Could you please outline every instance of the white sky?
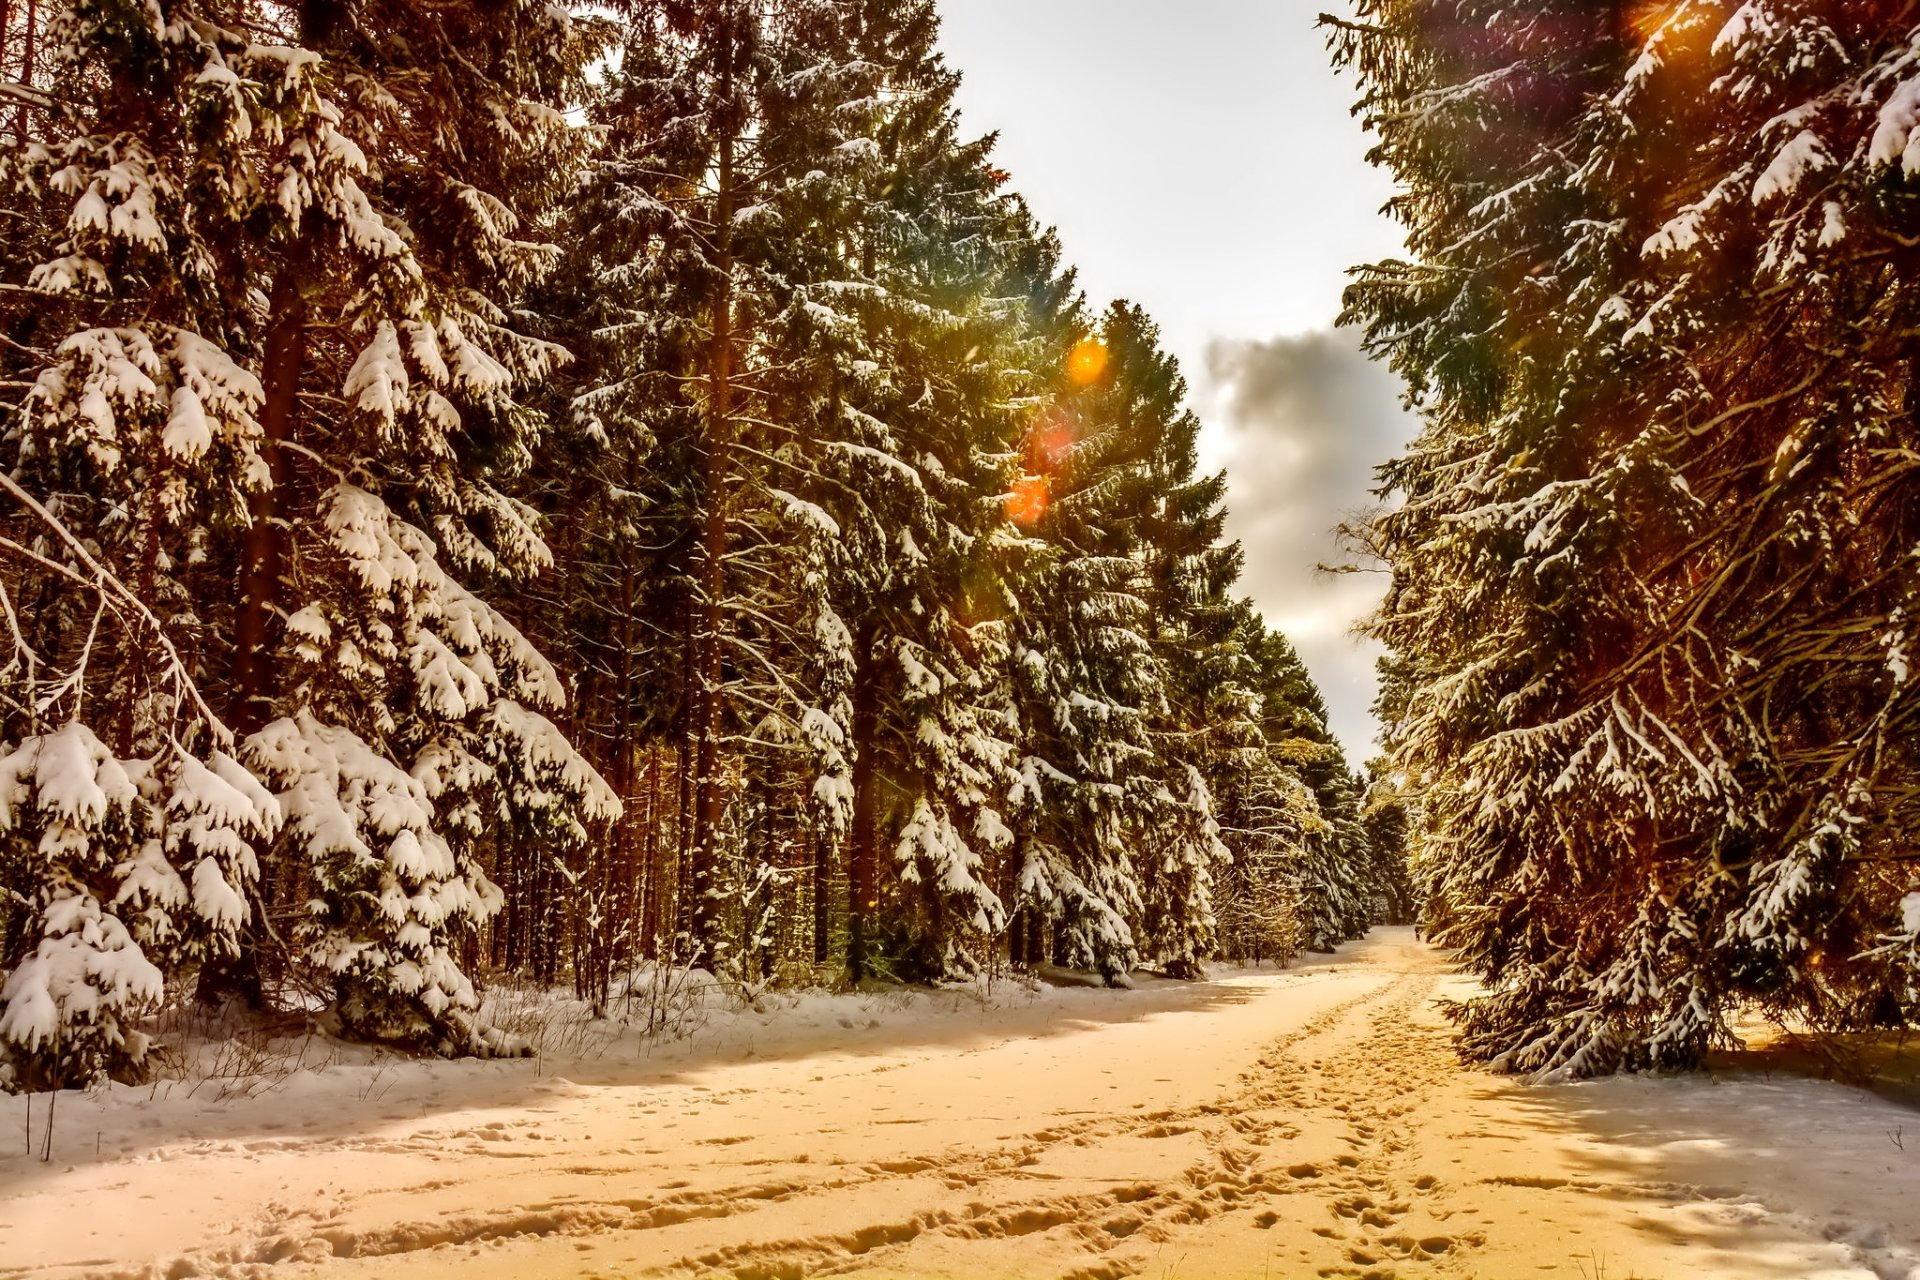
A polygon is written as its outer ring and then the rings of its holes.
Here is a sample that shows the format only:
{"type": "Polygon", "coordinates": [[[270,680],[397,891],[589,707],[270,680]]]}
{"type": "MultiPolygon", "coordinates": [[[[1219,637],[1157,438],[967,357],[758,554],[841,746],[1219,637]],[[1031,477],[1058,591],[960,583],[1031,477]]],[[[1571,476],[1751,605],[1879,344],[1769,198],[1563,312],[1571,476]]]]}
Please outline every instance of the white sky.
{"type": "Polygon", "coordinates": [[[1043,224],[1055,225],[1094,307],[1121,296],[1147,307],[1187,376],[1203,423],[1203,462],[1228,468],[1234,533],[1247,542],[1248,590],[1270,622],[1290,635],[1323,689],[1334,725],[1356,767],[1372,754],[1372,652],[1347,633],[1352,620],[1377,598],[1377,582],[1316,577],[1313,567],[1337,554],[1328,530],[1367,499],[1367,475],[1412,429],[1390,405],[1392,384],[1350,355],[1350,343],[1277,341],[1331,328],[1349,265],[1399,253],[1400,232],[1377,212],[1390,186],[1363,161],[1368,138],[1348,114],[1352,82],[1334,73],[1314,17],[1333,0],[945,0],[941,48],[965,77],[959,100],[969,133],[999,132],[998,158],[1043,224]],[[1288,382],[1303,370],[1319,391],[1297,394],[1288,382]]]}

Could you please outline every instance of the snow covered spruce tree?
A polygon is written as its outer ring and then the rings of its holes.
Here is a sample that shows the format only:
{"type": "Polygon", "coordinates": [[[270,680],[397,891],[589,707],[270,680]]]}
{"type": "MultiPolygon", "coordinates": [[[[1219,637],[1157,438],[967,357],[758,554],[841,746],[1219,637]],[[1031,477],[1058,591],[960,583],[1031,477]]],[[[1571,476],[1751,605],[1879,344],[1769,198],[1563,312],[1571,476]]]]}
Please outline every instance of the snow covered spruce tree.
{"type": "Polygon", "coordinates": [[[934,7],[925,0],[884,0],[860,6],[850,34],[857,58],[881,70],[871,131],[876,147],[853,206],[855,234],[839,281],[812,314],[841,321],[816,327],[809,340],[837,349],[834,377],[814,402],[823,412],[809,433],[820,453],[812,481],[796,476],[843,530],[830,593],[853,638],[851,744],[854,821],[849,844],[849,971],[885,967],[918,977],[965,973],[992,956],[1007,923],[1002,874],[1013,835],[1006,820],[1013,748],[1007,691],[1009,527],[1004,503],[1025,395],[1036,383],[1018,262],[1006,251],[1031,233],[1023,207],[998,191],[1006,176],[990,167],[988,141],[959,138],[953,98],[959,80],[934,53],[934,7]]]}
{"type": "Polygon", "coordinates": [[[1179,407],[1184,388],[1173,362],[1157,349],[1155,328],[1137,308],[1116,303],[1091,337],[1071,327],[1061,386],[1038,410],[1023,446],[1024,476],[1008,508],[1034,548],[1011,582],[1018,601],[1011,691],[1022,735],[1015,811],[1020,847],[1014,957],[1095,967],[1113,976],[1142,958],[1178,974],[1196,974],[1214,948],[1218,905],[1227,911],[1237,953],[1286,958],[1302,942],[1324,950],[1365,931],[1375,906],[1367,842],[1359,824],[1358,789],[1327,729],[1319,695],[1291,647],[1230,594],[1241,565],[1238,548],[1222,540],[1221,477],[1195,475],[1195,420],[1179,407]]]}
{"type": "Polygon", "coordinates": [[[4,92],[13,125],[0,143],[0,210],[11,250],[0,267],[0,387],[4,387],[0,591],[11,655],[0,669],[0,921],[0,1036],[8,1088],[47,1089],[140,1071],[147,1040],[134,1024],[161,1001],[167,976],[238,954],[258,873],[255,850],[280,827],[279,806],[235,760],[233,736],[206,698],[202,646],[215,632],[199,605],[220,594],[213,552],[245,522],[247,495],[263,485],[259,381],[218,342],[245,320],[245,287],[217,267],[250,210],[244,180],[232,182],[246,135],[302,120],[284,49],[247,56],[247,42],[212,25],[113,6],[46,6],[4,92]],[[228,93],[220,76],[235,67],[265,84],[250,102],[228,93]]]}
{"type": "Polygon", "coordinates": [[[330,975],[345,1024],[356,1033],[455,1050],[477,1047],[473,991],[450,948],[499,903],[478,861],[485,846],[522,834],[564,849],[612,799],[541,712],[560,705],[560,681],[503,616],[463,586],[534,571],[547,557],[537,532],[489,478],[522,465],[539,426],[514,393],[557,363],[557,351],[515,334],[504,309],[543,270],[551,251],[515,234],[562,190],[574,138],[559,114],[593,46],[557,9],[472,13],[400,5],[286,10],[106,4],[53,10],[46,90],[5,159],[8,193],[37,261],[10,261],[8,356],[30,388],[9,422],[23,589],[34,590],[27,684],[47,654],[69,660],[69,685],[8,698],[39,764],[22,766],[20,803],[73,829],[111,821],[152,832],[117,898],[156,945],[178,932],[166,913],[188,902],[219,926],[197,957],[257,998],[263,945],[278,932],[261,905],[293,909],[304,956],[330,975]],[[79,747],[53,752],[37,717],[111,697],[115,715],[79,747]],[[44,761],[91,760],[91,780],[48,781],[44,761]],[[88,602],[94,617],[128,632],[125,645],[95,644],[88,602]],[[141,818],[120,773],[160,816],[141,818]],[[251,887],[257,854],[268,853],[262,895],[251,887]],[[163,873],[191,874],[191,896],[163,873]]]}
{"type": "Polygon", "coordinates": [[[839,920],[848,925],[848,968],[932,972],[969,966],[1003,919],[987,863],[1005,828],[992,807],[1006,785],[991,697],[997,640],[982,565],[983,532],[997,525],[1013,416],[1003,393],[1005,315],[992,310],[989,290],[1000,278],[991,231],[1005,219],[983,145],[955,139],[952,76],[933,54],[930,4],[874,3],[642,7],[628,26],[628,50],[599,107],[609,142],[578,212],[581,250],[554,308],[574,289],[590,300],[576,412],[583,455],[649,474],[608,496],[638,538],[609,540],[607,554],[656,574],[655,648],[682,680],[651,695],[655,730],[686,744],[674,754],[688,794],[679,894],[702,962],[752,964],[745,896],[772,882],[789,912],[803,895],[792,874],[810,861],[814,960],[826,960],[839,920]],[[845,881],[830,874],[844,851],[845,881]]]}
{"type": "MultiPolygon", "coordinates": [[[[849,817],[847,629],[825,601],[826,566],[838,530],[826,512],[794,493],[795,421],[824,377],[828,354],[791,345],[793,333],[832,314],[813,289],[835,278],[849,190],[874,153],[866,129],[873,71],[854,62],[838,28],[843,7],[802,0],[765,5],[717,0],[701,4],[639,4],[625,18],[622,58],[593,109],[607,141],[572,218],[581,230],[566,287],[587,298],[590,323],[574,409],[585,451],[639,482],[611,487],[621,529],[600,544],[613,561],[654,575],[649,601],[627,601],[623,612],[649,607],[655,621],[654,663],[678,674],[650,698],[655,732],[678,739],[677,895],[694,962],[716,968],[735,966],[747,931],[736,908],[744,888],[761,876],[748,866],[747,811],[777,792],[777,809],[811,812],[806,837],[843,830],[849,817]]],[[[628,651],[642,643],[621,623],[628,651]]],[[[780,858],[762,868],[791,870],[780,858]]]]}
{"type": "Polygon", "coordinates": [[[1111,309],[1101,335],[1108,361],[1102,417],[1144,441],[1144,504],[1131,523],[1145,620],[1141,630],[1157,671],[1157,695],[1148,719],[1154,762],[1131,787],[1134,858],[1144,900],[1141,927],[1147,957],[1175,976],[1198,977],[1214,946],[1214,880],[1232,858],[1221,836],[1213,792],[1233,753],[1258,738],[1232,642],[1238,612],[1230,592],[1240,573],[1241,549],[1224,536],[1226,476],[1196,474],[1199,421],[1184,405],[1186,387],[1175,362],[1158,348],[1158,329],[1139,307],[1122,304],[1111,309]]]}
{"type": "Polygon", "coordinates": [[[1016,902],[1024,909],[1014,958],[1098,969],[1111,980],[1134,966],[1142,953],[1138,930],[1145,904],[1128,845],[1128,784],[1143,777],[1153,755],[1148,716],[1160,706],[1159,672],[1145,635],[1148,623],[1134,524],[1150,501],[1146,441],[1116,418],[1096,418],[1108,374],[1109,350],[1084,323],[1078,299],[1042,334],[1057,344],[1056,384],[1033,417],[1023,442],[1022,473],[1008,507],[1013,520],[1028,530],[1035,549],[1014,579],[1018,603],[1012,653],[1012,692],[1021,735],[1014,800],[1019,857],[1016,902]]]}
{"type": "MultiPolygon", "coordinates": [[[[1297,941],[1308,950],[1325,951],[1360,935],[1373,923],[1377,890],[1373,861],[1359,813],[1359,790],[1339,746],[1327,728],[1326,709],[1316,686],[1290,643],[1249,609],[1241,612],[1236,640],[1251,668],[1245,682],[1257,698],[1258,741],[1239,766],[1240,788],[1227,815],[1229,832],[1277,851],[1297,914],[1297,941]]],[[[1263,875],[1250,885],[1256,898],[1273,896],[1263,875]]],[[[1235,880],[1236,891],[1247,891],[1247,881],[1235,880]]]]}
{"type": "Polygon", "coordinates": [[[550,5],[452,9],[399,3],[304,13],[299,32],[338,99],[345,162],[338,213],[320,201],[291,218],[273,289],[290,295],[268,340],[269,400],[280,385],[293,397],[277,493],[311,495],[311,518],[289,520],[287,546],[250,548],[241,623],[263,607],[287,619],[269,654],[279,678],[271,720],[249,739],[250,755],[281,792],[289,836],[315,886],[306,951],[334,974],[344,1021],[361,1034],[461,1051],[479,1046],[474,993],[451,948],[502,902],[482,863],[524,846],[551,860],[585,844],[585,824],[617,815],[618,800],[546,716],[566,700],[560,678],[511,621],[471,588],[528,579],[552,558],[528,511],[498,485],[526,465],[543,429],[527,390],[564,361],[562,351],[515,328],[510,309],[550,269],[556,251],[537,234],[571,186],[583,143],[564,118],[602,41],[597,27],[550,5]]]}
{"type": "Polygon", "coordinates": [[[1369,856],[1369,882],[1381,906],[1375,919],[1380,923],[1403,925],[1417,922],[1418,908],[1406,858],[1410,814],[1400,779],[1394,773],[1388,758],[1378,757],[1368,762],[1366,787],[1362,800],[1361,820],[1369,856]]]}
{"type": "Polygon", "coordinates": [[[1077,309],[1061,310],[1051,326],[1065,340],[1058,385],[1038,409],[1023,441],[1023,474],[1008,510],[1035,548],[1012,579],[1020,607],[1014,623],[1013,703],[1021,729],[1018,894],[1023,913],[1014,955],[1094,967],[1114,976],[1144,957],[1182,974],[1195,974],[1212,948],[1212,877],[1229,859],[1212,806],[1218,753],[1247,723],[1236,719],[1230,667],[1214,660],[1233,630],[1228,591],[1238,571],[1238,548],[1221,543],[1221,478],[1194,476],[1195,420],[1180,407],[1185,387],[1143,312],[1123,302],[1110,308],[1093,334],[1081,327],[1077,309]]]}
{"type": "Polygon", "coordinates": [[[223,749],[209,749],[207,764],[175,745],[146,758],[120,760],[78,716],[53,729],[23,738],[0,759],[0,871],[11,897],[4,917],[9,967],[0,991],[0,1085],[23,1092],[91,1083],[101,1077],[137,1078],[150,1040],[136,1024],[162,1002],[166,977],[186,964],[235,955],[258,870],[251,844],[271,836],[281,816],[273,797],[223,749]]]}
{"type": "Polygon", "coordinates": [[[1514,5],[1486,0],[1368,0],[1338,37],[1401,193],[1414,261],[1366,268],[1349,294],[1349,312],[1407,379],[1426,429],[1384,476],[1406,501],[1373,530],[1395,576],[1376,630],[1394,650],[1400,696],[1388,735],[1413,805],[1415,863],[1435,929],[1491,988],[1460,1009],[1465,1053],[1513,1070],[1593,1071],[1696,1063],[1743,1005],[1833,1031],[1911,1023],[1917,1005],[1913,966],[1916,698],[1909,671],[1916,585],[1915,237],[1920,224],[1920,31],[1906,5],[1812,0],[1514,5]]]}

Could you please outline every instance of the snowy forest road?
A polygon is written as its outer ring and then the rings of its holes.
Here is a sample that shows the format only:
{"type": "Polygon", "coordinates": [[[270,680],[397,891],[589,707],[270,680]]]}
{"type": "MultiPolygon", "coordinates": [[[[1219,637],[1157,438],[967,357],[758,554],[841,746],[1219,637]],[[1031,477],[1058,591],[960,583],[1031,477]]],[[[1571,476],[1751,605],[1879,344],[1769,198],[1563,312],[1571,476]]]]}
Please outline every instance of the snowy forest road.
{"type": "MultiPolygon", "coordinates": [[[[719,1275],[757,1280],[820,1275],[1184,1279],[1310,1277],[1920,1277],[1920,1123],[1911,1112],[1851,1088],[1796,1078],[1741,1075],[1531,1087],[1461,1068],[1433,1000],[1468,989],[1434,950],[1388,928],[1321,964],[1130,993],[1076,992],[1085,1002],[980,1018],[966,1029],[823,1051],[781,1035],[777,1014],[754,1054],[590,1083],[548,1077],[511,1100],[481,1087],[500,1064],[429,1070],[390,1094],[337,1097],[330,1133],[246,1133],[244,1118],[217,1140],[158,1137],[137,1152],[46,1172],[0,1161],[0,1274],[25,1276],[618,1277],[719,1275]]],[[[325,1103],[309,1092],[249,1112],[260,1117],[325,1103]]]]}

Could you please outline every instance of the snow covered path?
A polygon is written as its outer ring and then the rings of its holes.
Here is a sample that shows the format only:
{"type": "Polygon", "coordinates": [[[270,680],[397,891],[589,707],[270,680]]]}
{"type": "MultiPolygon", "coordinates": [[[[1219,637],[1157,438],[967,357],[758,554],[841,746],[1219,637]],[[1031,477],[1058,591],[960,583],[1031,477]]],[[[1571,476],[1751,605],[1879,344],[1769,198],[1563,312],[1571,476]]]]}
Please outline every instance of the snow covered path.
{"type": "Polygon", "coordinates": [[[0,1157],[0,1274],[25,1276],[628,1277],[679,1275],[1162,1278],[1348,1276],[1465,1277],[1920,1277],[1920,1116],[1852,1089],[1785,1077],[1614,1081],[1533,1089],[1459,1068],[1431,1000],[1460,982],[1405,930],[1381,930],[1325,965],[1132,992],[1057,992],[1019,1007],[858,1019],[842,1016],[823,1026],[776,1013],[748,1044],[738,1036],[674,1060],[586,1062],[566,1080],[526,1063],[411,1065],[386,1080],[344,1067],[303,1076],[276,1093],[215,1108],[170,1099],[140,1107],[127,1094],[61,1103],[66,1142],[52,1166],[0,1157]]]}

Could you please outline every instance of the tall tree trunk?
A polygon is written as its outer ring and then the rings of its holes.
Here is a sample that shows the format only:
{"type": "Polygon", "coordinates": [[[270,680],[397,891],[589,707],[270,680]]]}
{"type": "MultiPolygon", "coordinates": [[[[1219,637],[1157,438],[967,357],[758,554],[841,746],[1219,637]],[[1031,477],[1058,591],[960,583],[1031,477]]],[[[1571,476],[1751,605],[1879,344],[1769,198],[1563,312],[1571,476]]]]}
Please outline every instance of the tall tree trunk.
{"type": "MultiPolygon", "coordinates": [[[[135,752],[137,727],[136,712],[147,676],[142,646],[130,646],[126,654],[125,683],[120,699],[114,735],[116,753],[123,759],[132,758],[135,752]]],[[[141,600],[156,600],[156,581],[160,551],[159,486],[147,494],[146,509],[140,518],[145,525],[135,587],[141,600]]]]}
{"type": "Polygon", "coordinates": [[[806,792],[802,789],[794,798],[792,825],[786,837],[786,883],[784,908],[786,915],[784,959],[797,960],[805,954],[801,943],[806,895],[803,877],[807,872],[811,850],[806,792]]]}
{"type": "MultiPolygon", "coordinates": [[[[0,80],[13,78],[10,72],[10,55],[12,44],[11,32],[14,12],[12,0],[0,0],[0,80]]],[[[18,82],[30,85],[30,78],[25,74],[24,60],[18,82]]],[[[23,131],[16,127],[15,144],[24,142],[23,131]]],[[[16,118],[24,108],[16,108],[16,118]]]]}
{"type": "Polygon", "coordinates": [[[675,886],[672,953],[676,962],[685,959],[680,950],[681,938],[691,931],[690,872],[691,861],[692,767],[692,742],[690,733],[677,740],[675,747],[675,762],[677,785],[677,797],[675,839],[675,886]]]}
{"type": "Polygon", "coordinates": [[[623,667],[621,684],[620,741],[618,748],[627,756],[631,785],[636,792],[643,784],[647,789],[645,816],[641,825],[628,824],[627,856],[631,881],[630,901],[633,935],[627,949],[629,967],[639,957],[641,940],[645,934],[646,895],[652,871],[652,843],[646,833],[655,819],[652,785],[653,753],[650,741],[645,747],[645,762],[642,766],[639,721],[633,710],[637,670],[635,614],[638,602],[630,580],[623,602],[623,667]]]}
{"type": "Polygon", "coordinates": [[[870,622],[861,624],[855,646],[852,740],[853,827],[850,841],[848,975],[855,983],[869,974],[872,915],[878,904],[875,868],[876,771],[878,703],[873,657],[874,628],[870,622]]]}
{"type": "Polygon", "coordinates": [[[652,743],[646,747],[647,761],[644,777],[646,804],[642,831],[644,835],[642,879],[639,904],[641,954],[650,959],[659,959],[660,912],[661,896],[664,889],[664,865],[659,855],[663,845],[659,837],[662,820],[659,799],[659,751],[652,743]]]}
{"type": "Polygon", "coordinates": [[[762,840],[757,859],[764,870],[758,873],[759,885],[755,893],[755,914],[748,924],[752,952],[747,962],[757,980],[765,980],[773,971],[780,940],[778,927],[780,905],[778,876],[773,874],[781,865],[779,857],[779,826],[775,812],[774,795],[769,768],[763,767],[756,771],[755,787],[761,816],[762,840]]]}
{"type": "MultiPolygon", "coordinates": [[[[279,605],[287,526],[283,513],[288,474],[286,451],[279,446],[293,438],[299,387],[308,340],[306,306],[291,269],[277,273],[269,298],[270,321],[263,360],[262,451],[269,470],[269,485],[250,497],[250,523],[243,542],[228,718],[236,732],[243,735],[261,728],[270,712],[276,691],[271,650],[271,620],[279,605]]],[[[236,996],[255,1009],[265,1006],[262,949],[268,905],[275,900],[275,866],[271,857],[261,857],[259,889],[237,957],[212,960],[201,970],[196,993],[200,1001],[216,1004],[236,996]]]]}
{"type": "Polygon", "coordinates": [[[812,869],[813,945],[815,964],[825,964],[830,956],[831,928],[831,860],[834,842],[821,832],[817,823],[809,822],[806,828],[807,849],[811,856],[812,869]]]}
{"type": "Polygon", "coordinates": [[[725,802],[720,744],[723,704],[725,559],[728,547],[728,496],[732,429],[733,296],[732,225],[736,206],[732,98],[732,30],[723,26],[718,93],[723,111],[717,168],[715,275],[709,367],[710,379],[704,484],[706,507],[702,540],[702,590],[698,682],[699,707],[691,893],[694,964],[717,971],[725,959],[719,906],[720,832],[725,802]]]}
{"type": "Polygon", "coordinates": [[[231,718],[238,733],[250,733],[265,723],[275,693],[270,634],[272,617],[278,606],[285,547],[284,492],[287,481],[286,453],[279,445],[291,439],[298,389],[307,344],[306,305],[289,270],[277,275],[269,299],[270,320],[263,371],[264,399],[260,419],[264,439],[263,451],[271,479],[268,487],[251,495],[251,521],[243,543],[239,606],[235,621],[231,718]]]}
{"type": "MultiPolygon", "coordinates": [[[[36,57],[39,40],[38,29],[38,0],[25,0],[25,13],[22,48],[20,54],[19,83],[33,87],[36,70],[36,57]]],[[[28,107],[23,101],[16,109],[14,119],[14,132],[16,145],[25,143],[27,136],[28,107]]]]}

